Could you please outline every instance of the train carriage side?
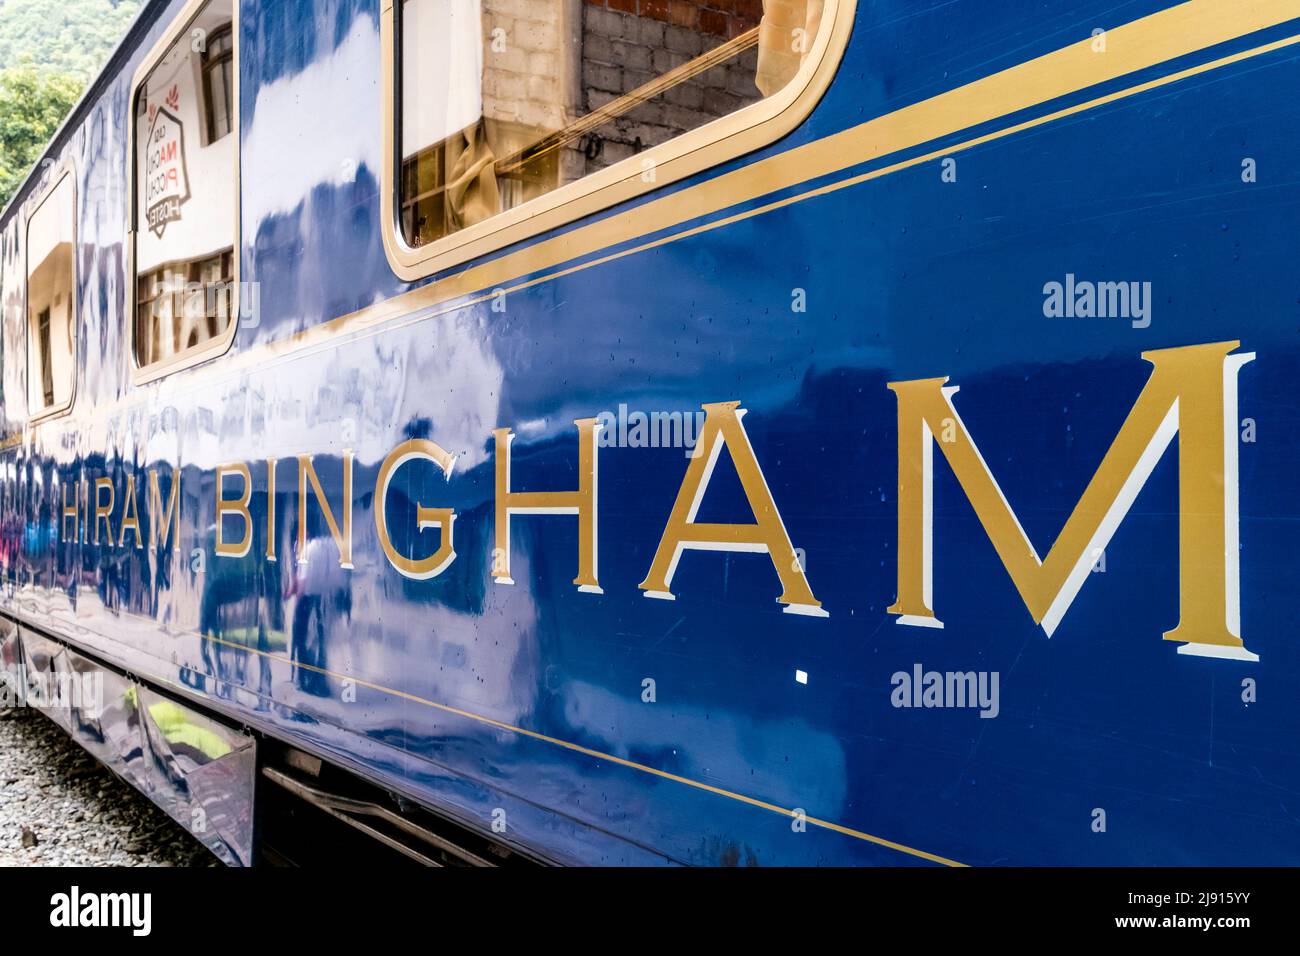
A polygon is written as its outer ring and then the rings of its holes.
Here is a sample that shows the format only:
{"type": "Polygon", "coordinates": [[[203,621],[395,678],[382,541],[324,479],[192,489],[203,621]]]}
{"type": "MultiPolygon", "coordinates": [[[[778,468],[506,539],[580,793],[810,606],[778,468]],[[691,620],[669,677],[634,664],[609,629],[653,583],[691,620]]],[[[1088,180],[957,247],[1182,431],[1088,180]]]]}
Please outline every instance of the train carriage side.
{"type": "Polygon", "coordinates": [[[70,732],[181,819],[208,805],[220,818],[210,845],[229,862],[253,861],[253,792],[273,778],[311,793],[314,758],[430,809],[474,838],[546,862],[594,864],[1203,864],[1295,862],[1300,839],[1288,796],[1299,780],[1290,589],[1296,301],[1293,247],[1300,110],[1286,93],[1300,68],[1297,0],[976,4],[927,0],[331,0],[315,3],[152,2],[0,223],[4,435],[0,455],[1,654],[26,684],[102,670],[107,699],[52,709],[70,732]]]}

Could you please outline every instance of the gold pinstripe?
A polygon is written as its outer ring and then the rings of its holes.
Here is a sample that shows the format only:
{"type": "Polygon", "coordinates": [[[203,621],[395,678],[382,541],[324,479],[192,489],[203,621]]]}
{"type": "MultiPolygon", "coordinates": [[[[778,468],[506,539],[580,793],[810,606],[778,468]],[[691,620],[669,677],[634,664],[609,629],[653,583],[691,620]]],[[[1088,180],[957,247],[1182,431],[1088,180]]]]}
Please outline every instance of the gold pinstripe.
{"type": "MultiPolygon", "coordinates": [[[[1246,0],[1232,5],[1194,0],[1108,32],[1108,45],[1120,55],[1108,62],[1089,50],[1088,40],[846,131],[753,164],[646,205],[626,216],[615,216],[454,275],[291,336],[232,356],[228,361],[185,372],[176,377],[197,385],[201,379],[230,377],[272,359],[286,360],[337,346],[339,334],[374,335],[489,300],[492,292],[438,308],[441,303],[516,277],[506,292],[517,291],[894,173],[1181,80],[1296,44],[1297,35],[1229,55],[893,164],[527,280],[516,279],[609,246],[678,225],[758,196],[914,147],[958,131],[1241,36],[1300,17],[1300,0],[1246,0]],[[436,310],[413,318],[412,311],[436,310]]],[[[348,675],[341,675],[237,643],[205,639],[347,681],[431,708],[787,816],[794,811],[761,800],[348,675]]],[[[819,818],[806,818],[813,825],[938,864],[961,866],[957,861],[819,818]]],[[[124,400],[92,410],[91,417],[119,414],[122,406],[139,400],[124,400]]]]}

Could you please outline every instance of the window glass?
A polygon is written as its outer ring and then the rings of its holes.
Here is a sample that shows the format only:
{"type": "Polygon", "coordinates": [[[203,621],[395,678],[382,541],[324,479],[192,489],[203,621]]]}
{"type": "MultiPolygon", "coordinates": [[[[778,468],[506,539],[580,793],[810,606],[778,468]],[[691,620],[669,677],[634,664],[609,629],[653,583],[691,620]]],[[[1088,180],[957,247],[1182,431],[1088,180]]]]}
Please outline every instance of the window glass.
{"type": "Polygon", "coordinates": [[[408,246],[424,245],[773,95],[795,76],[821,24],[824,0],[400,0],[400,118],[399,219],[408,246]]]}
{"type": "Polygon", "coordinates": [[[27,238],[27,320],[29,409],[33,415],[66,407],[71,401],[75,376],[76,305],[74,287],[75,193],[72,175],[65,175],[29,219],[27,238]]]}
{"type": "Polygon", "coordinates": [[[207,141],[214,142],[232,131],[232,111],[231,107],[233,62],[233,38],[232,29],[228,26],[208,38],[202,57],[203,63],[203,86],[207,141]]]}
{"type": "Polygon", "coordinates": [[[153,68],[139,88],[135,108],[136,175],[135,242],[136,295],[135,344],[137,364],[146,367],[198,351],[223,337],[232,324],[235,307],[233,276],[237,158],[233,122],[233,45],[231,0],[211,0],[153,68]]]}

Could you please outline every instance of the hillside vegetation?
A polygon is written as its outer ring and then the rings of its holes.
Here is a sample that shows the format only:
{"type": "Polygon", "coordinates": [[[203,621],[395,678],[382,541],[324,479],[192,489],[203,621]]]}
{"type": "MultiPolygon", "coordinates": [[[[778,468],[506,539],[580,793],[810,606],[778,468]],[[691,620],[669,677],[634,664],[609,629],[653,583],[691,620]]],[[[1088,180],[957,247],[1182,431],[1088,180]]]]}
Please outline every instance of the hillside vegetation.
{"type": "Polygon", "coordinates": [[[140,0],[0,0],[0,208],[7,203],[86,85],[125,32],[140,6],[140,0]]]}
{"type": "Polygon", "coordinates": [[[75,76],[84,82],[91,78],[123,35],[140,6],[139,0],[0,0],[0,69],[7,69],[29,59],[38,69],[75,76]]]}

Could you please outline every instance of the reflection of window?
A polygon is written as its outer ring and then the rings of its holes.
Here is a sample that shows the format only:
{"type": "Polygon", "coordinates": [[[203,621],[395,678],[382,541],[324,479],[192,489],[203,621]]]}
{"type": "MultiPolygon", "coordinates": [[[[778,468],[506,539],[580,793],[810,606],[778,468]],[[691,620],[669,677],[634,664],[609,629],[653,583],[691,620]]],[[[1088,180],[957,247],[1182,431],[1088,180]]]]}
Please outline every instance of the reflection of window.
{"type": "Polygon", "coordinates": [[[134,115],[135,169],[133,223],[134,261],[134,353],[139,367],[170,369],[189,357],[205,355],[229,343],[238,306],[236,257],[237,137],[229,135],[238,123],[232,91],[236,55],[232,0],[207,0],[191,17],[182,17],[150,55],[147,75],[136,88],[134,115]],[[194,35],[205,35],[204,44],[193,44],[194,35]]]}
{"type": "Polygon", "coordinates": [[[75,378],[74,345],[76,332],[74,283],[75,199],[73,177],[66,173],[29,219],[27,235],[28,393],[30,411],[34,416],[60,410],[70,406],[75,378]]]}
{"type": "Polygon", "coordinates": [[[212,143],[231,132],[232,124],[231,102],[233,61],[233,35],[230,26],[226,26],[208,38],[202,61],[203,89],[208,143],[212,143]]]}
{"type": "Polygon", "coordinates": [[[48,307],[40,311],[38,319],[38,347],[41,357],[41,388],[45,406],[54,405],[54,387],[52,355],[50,354],[51,346],[51,311],[48,307]]]}
{"type": "Polygon", "coordinates": [[[150,364],[184,352],[216,337],[227,327],[236,306],[233,291],[233,250],[189,262],[171,263],[138,277],[136,341],[144,364],[150,364]]]}
{"type": "Polygon", "coordinates": [[[820,30],[825,0],[678,0],[630,4],[617,0],[533,0],[533,7],[550,7],[550,17],[516,20],[514,0],[399,0],[400,87],[398,217],[408,247],[425,245],[774,95],[793,80],[820,30]]]}

